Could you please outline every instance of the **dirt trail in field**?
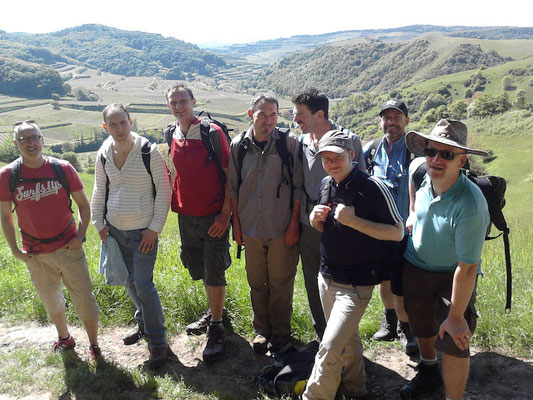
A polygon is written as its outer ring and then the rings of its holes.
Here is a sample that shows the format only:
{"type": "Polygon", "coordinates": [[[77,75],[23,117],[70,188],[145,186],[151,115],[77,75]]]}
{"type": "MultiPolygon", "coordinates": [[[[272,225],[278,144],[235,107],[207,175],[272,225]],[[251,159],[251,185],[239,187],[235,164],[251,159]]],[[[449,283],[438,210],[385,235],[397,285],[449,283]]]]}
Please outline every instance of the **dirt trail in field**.
{"type": "MultiPolygon", "coordinates": [[[[202,351],[206,340],[205,335],[194,337],[183,333],[170,336],[169,342],[179,361],[172,362],[161,371],[183,381],[196,392],[208,394],[214,391],[235,393],[235,398],[261,399],[254,378],[260,369],[270,361],[269,357],[256,355],[246,339],[234,333],[229,335],[225,357],[213,365],[206,366],[202,360],[202,351]]],[[[514,358],[501,354],[473,349],[471,374],[464,399],[477,400],[515,399],[526,400],[533,400],[533,359],[514,358]]],[[[369,388],[375,399],[398,399],[398,389],[415,375],[414,367],[417,363],[397,349],[383,349],[377,352],[365,352],[369,388]]],[[[106,361],[112,362],[122,369],[134,368],[142,364],[148,355],[147,347],[144,341],[132,346],[123,346],[121,337],[132,328],[127,327],[101,328],[100,344],[106,361]]],[[[24,326],[10,326],[0,322],[0,352],[3,353],[24,347],[49,348],[56,337],[55,329],[51,326],[28,325],[24,326]]],[[[71,331],[77,342],[76,352],[82,359],[86,359],[87,339],[82,329],[75,327],[71,331]]],[[[444,399],[443,392],[436,392],[422,399],[444,399]]],[[[51,399],[50,394],[38,394],[24,399],[51,399]]],[[[0,395],[0,400],[14,399],[8,395],[0,395]]],[[[131,399],[140,398],[138,393],[132,393],[131,399]]]]}

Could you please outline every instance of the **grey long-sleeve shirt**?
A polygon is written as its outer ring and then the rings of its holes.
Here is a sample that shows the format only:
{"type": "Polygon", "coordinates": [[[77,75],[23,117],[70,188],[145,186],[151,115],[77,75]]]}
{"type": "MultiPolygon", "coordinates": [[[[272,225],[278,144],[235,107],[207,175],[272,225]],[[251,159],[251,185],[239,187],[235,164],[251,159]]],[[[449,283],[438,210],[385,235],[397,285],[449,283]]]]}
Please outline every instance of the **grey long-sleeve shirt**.
{"type": "MultiPolygon", "coordinates": [[[[252,136],[253,126],[251,126],[245,134],[245,140],[249,141],[249,147],[242,162],[241,171],[242,183],[238,188],[238,151],[241,135],[236,136],[230,146],[231,153],[229,162],[230,194],[231,198],[238,199],[238,210],[242,232],[247,235],[256,238],[274,238],[284,234],[291,219],[290,194],[291,189],[287,169],[283,166],[283,178],[281,173],[282,167],[282,160],[276,149],[275,139],[279,139],[280,134],[277,128],[271,134],[263,150],[255,144],[252,136]]],[[[287,147],[293,161],[293,200],[300,200],[303,181],[302,169],[298,157],[299,146],[297,137],[290,132],[287,136],[287,147]]]]}

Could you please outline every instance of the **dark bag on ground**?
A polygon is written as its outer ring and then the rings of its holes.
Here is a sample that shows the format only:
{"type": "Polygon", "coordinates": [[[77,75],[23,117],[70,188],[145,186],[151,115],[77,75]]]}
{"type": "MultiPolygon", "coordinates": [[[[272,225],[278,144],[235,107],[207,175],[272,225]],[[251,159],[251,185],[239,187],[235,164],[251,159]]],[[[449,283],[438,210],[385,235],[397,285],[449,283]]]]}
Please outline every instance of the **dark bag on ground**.
{"type": "MultiPolygon", "coordinates": [[[[506,311],[510,311],[511,307],[512,293],[512,277],[510,251],[509,238],[508,238],[510,231],[504,216],[502,210],[506,203],[505,199],[506,181],[503,177],[493,176],[483,176],[479,177],[471,171],[467,169],[462,169],[462,171],[468,179],[477,185],[481,190],[487,202],[490,215],[490,223],[487,229],[485,240],[493,240],[503,235],[504,248],[506,264],[506,273],[507,277],[506,286],[506,303],[505,307],[506,311]],[[492,226],[495,226],[501,233],[496,236],[489,236],[492,226]]],[[[416,189],[419,189],[423,181],[427,171],[427,164],[424,162],[413,172],[412,181],[416,189]]]]}
{"type": "Polygon", "coordinates": [[[273,361],[262,369],[256,378],[258,383],[266,393],[277,396],[289,396],[296,398],[302,395],[313,368],[316,354],[318,350],[318,343],[312,342],[306,346],[299,348],[292,346],[280,355],[273,357],[273,361]]]}

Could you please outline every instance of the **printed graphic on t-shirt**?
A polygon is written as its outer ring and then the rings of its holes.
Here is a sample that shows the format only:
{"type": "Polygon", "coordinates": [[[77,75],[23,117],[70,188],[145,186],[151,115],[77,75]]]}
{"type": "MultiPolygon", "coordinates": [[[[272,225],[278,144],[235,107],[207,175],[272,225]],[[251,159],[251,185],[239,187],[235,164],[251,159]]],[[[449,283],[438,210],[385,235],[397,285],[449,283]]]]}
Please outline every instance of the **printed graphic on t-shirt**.
{"type": "MultiPolygon", "coordinates": [[[[16,189],[14,194],[16,202],[26,201],[24,200],[38,201],[43,198],[52,195],[57,195],[62,186],[60,182],[53,180],[43,182],[36,182],[34,188],[27,188],[23,183],[19,184],[16,189]]],[[[29,186],[33,186],[33,182],[29,186]]]]}

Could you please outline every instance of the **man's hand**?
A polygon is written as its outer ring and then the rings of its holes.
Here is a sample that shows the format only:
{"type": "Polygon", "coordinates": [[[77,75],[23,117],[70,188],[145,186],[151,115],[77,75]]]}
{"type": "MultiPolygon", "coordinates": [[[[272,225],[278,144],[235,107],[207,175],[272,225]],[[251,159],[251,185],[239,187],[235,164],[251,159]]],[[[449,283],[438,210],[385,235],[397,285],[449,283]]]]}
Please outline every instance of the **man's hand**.
{"type": "Polygon", "coordinates": [[[141,232],[142,234],[142,239],[138,247],[138,251],[142,253],[147,253],[151,251],[154,247],[158,237],[158,233],[149,229],[146,229],[141,232]]]}
{"type": "Polygon", "coordinates": [[[318,223],[324,223],[327,217],[331,211],[331,207],[329,207],[325,205],[316,205],[313,209],[310,214],[310,220],[311,224],[318,223]]]}
{"type": "Polygon", "coordinates": [[[64,247],[69,250],[78,250],[82,247],[83,243],[82,239],[81,238],[76,236],[67,243],[64,247]]]}
{"type": "Polygon", "coordinates": [[[463,318],[455,319],[449,315],[446,320],[441,324],[439,331],[439,337],[443,340],[446,331],[451,336],[457,346],[461,350],[467,350],[469,342],[472,336],[472,334],[465,319],[463,318]]]}
{"type": "Polygon", "coordinates": [[[25,262],[29,260],[32,256],[28,253],[24,251],[18,249],[12,251],[13,256],[18,259],[25,262]]]}
{"type": "Polygon", "coordinates": [[[346,226],[350,226],[351,227],[356,219],[355,210],[354,206],[347,206],[343,204],[338,204],[335,209],[334,217],[337,221],[346,226]]]}
{"type": "Polygon", "coordinates": [[[222,213],[217,214],[213,223],[210,227],[208,231],[209,236],[214,238],[218,238],[222,237],[227,230],[230,218],[230,213],[224,213],[220,212],[222,213]]]}
{"type": "Polygon", "coordinates": [[[411,212],[408,217],[405,223],[405,227],[411,234],[415,222],[416,220],[416,214],[413,212],[411,212]]]}
{"type": "Polygon", "coordinates": [[[99,230],[99,235],[102,242],[107,243],[107,238],[109,230],[109,226],[105,226],[100,232],[99,230]]]}
{"type": "Polygon", "coordinates": [[[299,238],[299,222],[298,220],[294,221],[291,219],[291,221],[288,226],[284,236],[285,236],[285,240],[286,244],[290,246],[295,244],[298,242],[299,238]]]}
{"type": "Polygon", "coordinates": [[[233,222],[233,226],[232,224],[233,230],[233,236],[236,243],[241,246],[244,246],[244,242],[243,240],[241,227],[239,218],[235,218],[235,216],[234,215],[233,222]]]}

